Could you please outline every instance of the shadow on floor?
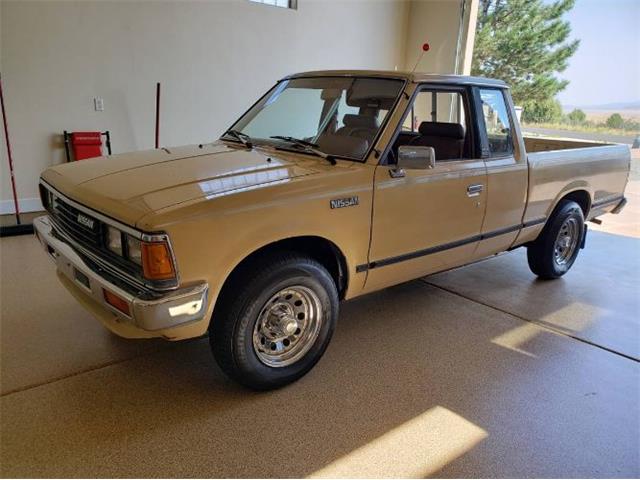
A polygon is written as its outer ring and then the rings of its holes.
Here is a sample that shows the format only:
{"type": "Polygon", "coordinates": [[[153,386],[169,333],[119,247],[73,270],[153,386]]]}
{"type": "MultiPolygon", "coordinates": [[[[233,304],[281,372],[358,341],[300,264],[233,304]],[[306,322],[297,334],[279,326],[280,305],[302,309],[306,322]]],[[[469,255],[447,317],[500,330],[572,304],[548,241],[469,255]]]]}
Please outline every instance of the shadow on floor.
{"type": "Polygon", "coordinates": [[[557,280],[547,281],[536,279],[528,268],[525,248],[463,268],[424,278],[426,282],[463,296],[467,298],[499,309],[527,320],[532,320],[640,360],[640,239],[601,232],[590,232],[586,248],[581,251],[575,264],[565,276],[557,280]]]}
{"type": "Polygon", "coordinates": [[[358,474],[362,476],[501,476],[629,476],[639,474],[637,363],[535,327],[537,333],[526,343],[527,355],[491,342],[496,337],[528,323],[416,281],[345,303],[334,339],[324,358],[311,373],[292,386],[273,392],[254,394],[228,381],[213,363],[206,339],[170,345],[167,349],[1,398],[2,476],[144,476],[253,477],[358,474]]]}

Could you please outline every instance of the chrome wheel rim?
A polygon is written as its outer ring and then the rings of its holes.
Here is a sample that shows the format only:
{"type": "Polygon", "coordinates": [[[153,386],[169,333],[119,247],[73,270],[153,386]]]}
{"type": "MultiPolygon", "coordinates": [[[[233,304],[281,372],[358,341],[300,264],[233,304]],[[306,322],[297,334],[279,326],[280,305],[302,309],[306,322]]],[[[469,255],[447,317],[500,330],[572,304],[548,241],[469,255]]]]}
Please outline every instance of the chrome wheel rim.
{"type": "Polygon", "coordinates": [[[561,266],[566,265],[572,258],[578,244],[580,228],[578,222],[575,218],[569,218],[565,220],[560,229],[554,245],[554,259],[556,263],[561,266]]]}
{"type": "Polygon", "coordinates": [[[265,304],[259,314],[254,327],[253,336],[253,346],[258,359],[264,364],[271,367],[285,367],[296,362],[306,354],[316,341],[322,324],[322,306],[318,295],[307,287],[298,285],[285,288],[273,295],[265,304]]]}

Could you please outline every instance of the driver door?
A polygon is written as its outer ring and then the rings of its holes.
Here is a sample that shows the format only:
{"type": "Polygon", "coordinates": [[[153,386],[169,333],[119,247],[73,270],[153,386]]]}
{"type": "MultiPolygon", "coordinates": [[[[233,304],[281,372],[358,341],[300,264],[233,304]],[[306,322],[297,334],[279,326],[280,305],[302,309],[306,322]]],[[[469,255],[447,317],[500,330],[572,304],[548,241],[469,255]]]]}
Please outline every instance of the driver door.
{"type": "Polygon", "coordinates": [[[484,161],[477,156],[473,132],[469,130],[469,104],[466,90],[460,89],[426,87],[418,91],[396,138],[383,163],[376,168],[374,180],[374,199],[371,242],[368,265],[360,267],[368,271],[365,290],[372,291],[459,265],[471,260],[479,241],[486,203],[487,174],[484,161]],[[397,176],[395,161],[399,145],[406,144],[433,146],[436,151],[435,168],[419,170],[405,170],[403,176],[397,176]],[[463,129],[462,138],[455,137],[461,124],[463,129]]]}

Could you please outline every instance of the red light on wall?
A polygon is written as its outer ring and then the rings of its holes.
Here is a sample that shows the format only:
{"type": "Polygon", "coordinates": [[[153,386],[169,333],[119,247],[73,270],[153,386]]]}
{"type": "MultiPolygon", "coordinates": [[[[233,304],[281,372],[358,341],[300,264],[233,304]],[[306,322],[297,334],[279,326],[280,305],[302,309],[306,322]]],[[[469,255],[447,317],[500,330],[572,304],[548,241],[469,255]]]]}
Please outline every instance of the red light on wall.
{"type": "Polygon", "coordinates": [[[422,50],[425,52],[429,51],[430,47],[429,43],[424,43],[422,46],[422,50]]]}

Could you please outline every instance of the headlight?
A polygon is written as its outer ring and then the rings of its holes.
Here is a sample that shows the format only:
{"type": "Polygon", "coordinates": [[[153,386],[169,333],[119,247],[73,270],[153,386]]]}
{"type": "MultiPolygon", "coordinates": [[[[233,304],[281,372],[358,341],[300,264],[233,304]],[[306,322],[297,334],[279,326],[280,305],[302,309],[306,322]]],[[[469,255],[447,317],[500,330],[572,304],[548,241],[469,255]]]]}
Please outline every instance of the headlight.
{"type": "Polygon", "coordinates": [[[121,231],[111,226],[107,226],[106,235],[106,246],[109,251],[140,266],[144,277],[149,280],[168,280],[176,278],[176,272],[175,267],[168,242],[164,240],[158,241],[143,241],[121,231]]]}
{"type": "Polygon", "coordinates": [[[118,229],[108,226],[107,229],[107,248],[114,253],[120,256],[123,255],[122,234],[118,229]]]}
{"type": "Polygon", "coordinates": [[[132,261],[139,265],[142,265],[142,254],[141,241],[131,236],[127,235],[127,242],[128,258],[132,261]]]}

